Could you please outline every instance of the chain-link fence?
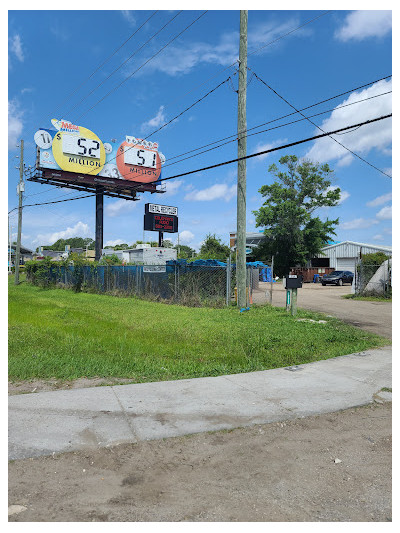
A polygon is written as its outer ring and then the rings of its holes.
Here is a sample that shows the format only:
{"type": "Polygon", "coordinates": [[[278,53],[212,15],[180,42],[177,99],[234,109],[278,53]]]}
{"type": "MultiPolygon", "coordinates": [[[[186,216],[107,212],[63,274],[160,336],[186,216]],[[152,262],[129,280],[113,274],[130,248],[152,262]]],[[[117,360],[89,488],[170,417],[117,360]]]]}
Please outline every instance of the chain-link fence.
{"type": "Polygon", "coordinates": [[[356,265],[355,282],[355,292],[357,295],[370,296],[381,296],[386,298],[390,298],[392,293],[392,261],[391,258],[378,265],[368,264],[364,264],[360,262],[356,265]]]}
{"type": "MultiPolygon", "coordinates": [[[[236,302],[236,268],[229,261],[225,264],[203,265],[187,263],[180,263],[161,265],[94,266],[52,266],[28,274],[28,282],[47,287],[56,285],[80,291],[139,297],[145,299],[198,307],[205,306],[222,307],[236,302]]],[[[253,288],[258,288],[259,268],[247,267],[247,304],[252,303],[252,294],[253,288]]]]}

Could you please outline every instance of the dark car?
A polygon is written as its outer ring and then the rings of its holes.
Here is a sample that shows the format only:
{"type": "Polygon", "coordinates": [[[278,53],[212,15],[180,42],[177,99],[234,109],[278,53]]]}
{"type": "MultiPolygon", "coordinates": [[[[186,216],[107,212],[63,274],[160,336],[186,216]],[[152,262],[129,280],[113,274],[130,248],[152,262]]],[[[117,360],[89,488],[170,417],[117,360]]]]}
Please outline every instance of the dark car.
{"type": "Polygon", "coordinates": [[[354,275],[351,271],[334,271],[328,274],[323,277],[321,282],[323,286],[329,284],[333,284],[341,286],[345,283],[349,283],[352,284],[354,275]]]}

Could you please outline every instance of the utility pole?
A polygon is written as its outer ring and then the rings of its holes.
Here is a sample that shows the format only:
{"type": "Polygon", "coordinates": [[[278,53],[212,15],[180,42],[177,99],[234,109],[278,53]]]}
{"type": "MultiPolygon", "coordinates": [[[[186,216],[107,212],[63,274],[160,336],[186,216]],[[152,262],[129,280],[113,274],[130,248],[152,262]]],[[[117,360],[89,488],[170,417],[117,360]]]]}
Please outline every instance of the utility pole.
{"type": "MultiPolygon", "coordinates": [[[[237,217],[236,250],[237,304],[240,308],[246,307],[246,160],[238,161],[237,188],[237,217]]],[[[247,69],[247,34],[248,10],[240,10],[240,17],[239,67],[238,98],[238,158],[247,156],[247,136],[246,131],[247,127],[246,116],[247,69]]]]}
{"type": "Polygon", "coordinates": [[[22,139],[20,142],[20,163],[19,167],[20,175],[19,186],[18,184],[17,190],[19,198],[18,213],[18,220],[17,239],[15,267],[15,285],[19,285],[19,270],[20,256],[21,240],[22,218],[22,204],[24,187],[23,176],[23,154],[24,142],[22,139]]]}
{"type": "Polygon", "coordinates": [[[10,225],[10,219],[8,215],[8,242],[9,246],[8,259],[8,274],[11,274],[12,272],[11,261],[12,263],[12,228],[10,225]]]}

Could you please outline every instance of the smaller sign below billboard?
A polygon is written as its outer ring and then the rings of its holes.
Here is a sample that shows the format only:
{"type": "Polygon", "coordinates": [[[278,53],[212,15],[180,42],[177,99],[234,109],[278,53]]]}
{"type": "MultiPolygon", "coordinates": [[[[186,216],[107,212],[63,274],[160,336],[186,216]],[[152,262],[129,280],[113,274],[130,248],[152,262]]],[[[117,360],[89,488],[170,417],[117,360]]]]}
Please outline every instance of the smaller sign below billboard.
{"type": "Polygon", "coordinates": [[[158,214],[169,215],[173,215],[177,216],[178,214],[178,209],[177,207],[169,206],[154,204],[148,203],[150,204],[145,204],[145,212],[148,212],[158,214]]]}
{"type": "Polygon", "coordinates": [[[145,204],[144,227],[144,231],[157,231],[161,233],[165,232],[170,233],[174,233],[178,232],[178,223],[177,208],[172,206],[165,206],[154,204],[145,204]]]}
{"type": "Polygon", "coordinates": [[[165,273],[166,271],[166,265],[146,265],[148,266],[143,266],[143,273],[165,273]]]}

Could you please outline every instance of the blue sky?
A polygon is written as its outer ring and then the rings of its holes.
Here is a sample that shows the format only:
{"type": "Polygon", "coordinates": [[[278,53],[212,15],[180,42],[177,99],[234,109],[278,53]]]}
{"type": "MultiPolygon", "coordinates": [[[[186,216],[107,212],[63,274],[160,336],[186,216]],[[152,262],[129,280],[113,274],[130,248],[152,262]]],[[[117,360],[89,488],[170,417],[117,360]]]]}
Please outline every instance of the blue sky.
{"type": "MultiPolygon", "coordinates": [[[[162,178],[236,158],[237,142],[176,163],[183,157],[174,157],[235,133],[237,126],[237,77],[234,63],[238,56],[239,11],[209,11],[169,46],[131,77],[132,73],[201,14],[203,10],[175,11],[159,10],[145,26],[92,75],[154,11],[12,11],[8,13],[9,210],[17,205],[16,186],[19,178],[16,142],[24,138],[26,164],[34,165],[35,146],[33,136],[39,128],[51,128],[51,118],[65,119],[94,131],[104,142],[127,135],[143,137],[170,120],[229,77],[229,81],[148,140],[157,141],[166,159],[162,178]],[[172,22],[128,61],[130,56],[174,16],[172,22]]],[[[248,41],[248,67],[293,105],[299,109],[390,75],[392,71],[391,11],[296,11],[249,10],[248,41]]],[[[321,210],[319,216],[340,219],[336,239],[391,245],[392,180],[353,155],[329,137],[249,160],[247,164],[247,231],[258,231],[252,212],[263,204],[258,188],[274,181],[267,168],[283,155],[292,154],[328,164],[335,172],[334,185],[342,189],[342,199],[338,207],[321,210]]],[[[207,232],[215,233],[228,244],[229,232],[236,230],[236,163],[165,182],[167,191],[164,195],[141,194],[138,202],[105,198],[104,246],[124,242],[130,244],[139,239],[157,240],[157,233],[143,231],[144,204],[148,202],[177,206],[179,211],[180,242],[198,249],[207,232]]],[[[75,201],[26,208],[23,215],[22,244],[31,248],[73,236],[94,237],[94,197],[75,201]]],[[[326,131],[391,113],[391,93],[335,110],[339,106],[391,91],[391,77],[309,109],[306,116],[328,111],[311,119],[326,131]]],[[[391,118],[336,137],[343,145],[391,176],[391,118]]],[[[247,95],[247,124],[250,128],[288,114],[294,110],[249,73],[247,95]]],[[[320,134],[307,120],[248,137],[248,154],[320,134]]],[[[24,203],[29,204],[73,197],[84,193],[27,182],[24,203]]],[[[302,117],[293,115],[259,129],[277,126],[302,117]]],[[[9,219],[15,239],[17,219],[15,210],[9,219]]]]}

